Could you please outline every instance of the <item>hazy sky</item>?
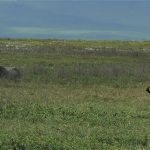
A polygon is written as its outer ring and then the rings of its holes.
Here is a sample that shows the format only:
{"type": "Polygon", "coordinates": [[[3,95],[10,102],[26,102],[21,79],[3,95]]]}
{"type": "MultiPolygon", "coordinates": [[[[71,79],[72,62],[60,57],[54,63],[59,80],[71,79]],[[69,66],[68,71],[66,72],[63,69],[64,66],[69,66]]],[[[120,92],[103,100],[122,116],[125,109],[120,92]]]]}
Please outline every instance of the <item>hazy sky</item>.
{"type": "Polygon", "coordinates": [[[0,0],[0,37],[15,38],[49,38],[82,39],[106,39],[129,40],[150,40],[150,21],[149,17],[150,13],[150,0],[0,0]]]}

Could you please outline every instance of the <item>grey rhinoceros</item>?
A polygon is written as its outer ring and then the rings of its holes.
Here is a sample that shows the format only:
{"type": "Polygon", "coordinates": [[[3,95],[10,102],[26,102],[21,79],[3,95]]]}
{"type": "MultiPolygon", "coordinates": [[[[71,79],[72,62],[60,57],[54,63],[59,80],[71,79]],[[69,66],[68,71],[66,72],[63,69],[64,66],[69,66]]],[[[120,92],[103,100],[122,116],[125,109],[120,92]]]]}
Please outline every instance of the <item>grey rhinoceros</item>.
{"type": "Polygon", "coordinates": [[[21,78],[21,72],[18,68],[14,67],[8,67],[0,66],[0,78],[4,78],[12,80],[16,80],[21,78]]]}

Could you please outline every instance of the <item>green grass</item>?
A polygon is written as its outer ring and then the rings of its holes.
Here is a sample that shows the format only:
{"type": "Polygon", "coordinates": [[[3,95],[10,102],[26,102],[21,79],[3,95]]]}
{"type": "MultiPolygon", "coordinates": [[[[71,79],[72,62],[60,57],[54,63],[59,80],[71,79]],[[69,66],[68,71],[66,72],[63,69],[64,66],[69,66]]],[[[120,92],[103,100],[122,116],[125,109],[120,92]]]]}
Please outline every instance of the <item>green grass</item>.
{"type": "Polygon", "coordinates": [[[11,149],[26,150],[40,149],[51,150],[91,150],[102,149],[115,150],[119,149],[123,150],[128,149],[134,150],[141,149],[150,149],[150,96],[145,90],[150,80],[149,76],[150,72],[149,65],[149,50],[134,56],[129,53],[123,56],[117,55],[120,50],[125,52],[129,49],[133,49],[137,48],[136,51],[141,52],[143,48],[148,47],[150,42],[141,42],[101,41],[79,41],[39,40],[11,40],[1,39],[0,58],[0,64],[8,66],[16,66],[22,69],[23,76],[21,80],[17,82],[0,79],[0,149],[5,150],[11,149]],[[84,56],[73,51],[82,51],[84,46],[89,47],[95,47],[102,46],[108,52],[103,56],[84,53],[84,56]],[[10,42],[20,44],[32,44],[29,51],[13,50],[9,47],[5,52],[6,45],[10,42]],[[110,54],[108,49],[104,47],[115,47],[116,56],[110,54]],[[67,43],[67,51],[62,52],[60,49],[63,43],[67,43]],[[50,41],[54,44],[47,50],[47,45],[50,41]],[[40,44],[41,50],[35,51],[40,44]],[[69,47],[70,51],[68,56],[69,47]]]}

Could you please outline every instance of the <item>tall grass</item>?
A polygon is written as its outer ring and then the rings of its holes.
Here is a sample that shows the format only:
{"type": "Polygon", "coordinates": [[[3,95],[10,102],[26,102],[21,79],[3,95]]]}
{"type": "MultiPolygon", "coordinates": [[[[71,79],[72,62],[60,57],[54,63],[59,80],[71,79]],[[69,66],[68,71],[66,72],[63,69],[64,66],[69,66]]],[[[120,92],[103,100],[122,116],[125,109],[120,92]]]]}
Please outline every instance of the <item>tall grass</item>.
{"type": "Polygon", "coordinates": [[[149,76],[150,72],[150,65],[142,63],[140,65],[139,63],[134,65],[130,64],[103,64],[98,64],[88,63],[90,64],[84,63],[75,63],[71,64],[58,64],[43,65],[41,64],[35,65],[29,68],[29,67],[24,69],[24,77],[21,81],[27,82],[31,81],[45,83],[61,83],[65,84],[69,83],[76,84],[80,83],[81,84],[111,84],[112,86],[113,82],[115,84],[120,82],[120,86],[122,86],[122,84],[131,84],[135,85],[135,84],[147,82],[149,80],[150,80],[149,76]]]}
{"type": "Polygon", "coordinates": [[[132,42],[128,41],[124,42],[118,41],[81,41],[47,40],[27,40],[23,39],[19,40],[3,39],[0,42],[0,64],[6,66],[15,66],[21,68],[23,75],[21,80],[17,82],[5,79],[0,79],[0,149],[4,150],[13,149],[27,150],[34,149],[39,150],[43,149],[48,150],[77,150],[106,149],[113,150],[120,149],[122,150],[127,149],[131,150],[144,149],[150,149],[150,107],[149,95],[145,90],[150,80],[149,76],[150,70],[149,48],[150,46],[149,42],[132,42]]]}

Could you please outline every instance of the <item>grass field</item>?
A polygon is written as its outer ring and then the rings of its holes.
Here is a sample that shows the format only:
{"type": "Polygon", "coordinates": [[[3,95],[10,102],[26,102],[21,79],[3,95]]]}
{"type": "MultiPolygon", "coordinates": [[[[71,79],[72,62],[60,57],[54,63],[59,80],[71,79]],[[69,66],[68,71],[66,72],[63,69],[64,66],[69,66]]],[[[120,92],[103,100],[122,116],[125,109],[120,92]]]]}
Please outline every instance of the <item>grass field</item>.
{"type": "Polygon", "coordinates": [[[17,82],[0,79],[0,149],[5,150],[39,150],[99,150],[103,149],[114,150],[123,150],[127,149],[136,150],[150,150],[150,95],[145,90],[150,82],[150,42],[146,41],[142,42],[128,41],[80,41],[50,40],[0,39],[0,65],[9,66],[15,66],[21,69],[23,75],[21,80],[17,82]]]}

